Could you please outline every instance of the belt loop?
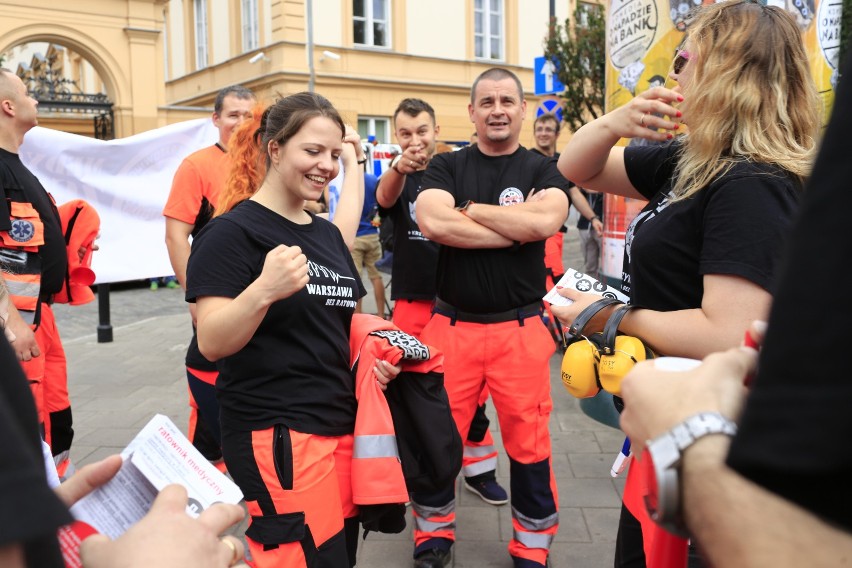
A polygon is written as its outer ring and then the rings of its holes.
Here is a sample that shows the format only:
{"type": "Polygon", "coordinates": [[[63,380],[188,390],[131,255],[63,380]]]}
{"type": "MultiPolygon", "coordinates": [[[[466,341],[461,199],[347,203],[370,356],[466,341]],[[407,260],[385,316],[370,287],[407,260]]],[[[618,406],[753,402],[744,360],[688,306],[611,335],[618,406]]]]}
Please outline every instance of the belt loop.
{"type": "Polygon", "coordinates": [[[522,308],[517,309],[517,315],[520,328],[525,326],[525,319],[522,308]]]}

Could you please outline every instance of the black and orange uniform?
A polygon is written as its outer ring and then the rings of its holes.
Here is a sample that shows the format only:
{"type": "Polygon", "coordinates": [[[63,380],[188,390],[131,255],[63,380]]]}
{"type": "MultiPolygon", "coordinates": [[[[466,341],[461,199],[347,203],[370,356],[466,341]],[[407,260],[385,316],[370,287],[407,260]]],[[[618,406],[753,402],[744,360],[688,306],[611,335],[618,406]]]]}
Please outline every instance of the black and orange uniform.
{"type": "Polygon", "coordinates": [[[57,209],[53,200],[39,181],[24,165],[17,154],[0,149],[0,264],[12,301],[26,322],[32,324],[41,355],[22,364],[31,386],[46,440],[55,456],[67,456],[73,438],[72,415],[68,394],[66,358],[50,304],[54,295],[62,289],[68,264],[66,246],[57,209]]]}
{"type": "MultiPolygon", "coordinates": [[[[225,149],[218,143],[193,153],[184,159],[175,174],[169,196],[162,215],[193,225],[191,234],[194,239],[212,218],[220,194],[226,183],[230,170],[231,162],[225,149]]],[[[195,327],[185,360],[191,408],[189,426],[189,437],[195,447],[211,462],[221,459],[221,440],[218,404],[215,397],[215,384],[218,374],[215,362],[208,361],[198,350],[195,327]]]]}
{"type": "MultiPolygon", "coordinates": [[[[779,168],[766,164],[739,162],[689,199],[672,203],[671,192],[680,144],[676,141],[662,146],[630,147],[625,149],[625,167],[631,183],[649,202],[629,226],[626,234],[623,266],[622,291],[631,297],[630,304],[657,311],[700,309],[704,291],[702,278],[710,273],[741,277],[769,291],[774,279],[802,192],[800,183],[779,168]]],[[[641,495],[645,482],[641,477],[641,468],[630,468],[625,489],[616,550],[616,566],[644,565],[652,549],[651,538],[644,539],[637,518],[643,521],[643,526],[650,536],[657,527],[648,517],[641,495]]]]}
{"type": "MultiPolygon", "coordinates": [[[[564,244],[565,234],[568,228],[563,224],[557,233],[545,240],[544,257],[544,262],[546,270],[545,288],[548,290],[552,289],[564,274],[565,270],[563,260],[564,244]]],[[[561,330],[557,320],[553,315],[547,302],[545,308],[550,323],[555,326],[559,334],[561,334],[561,330]]],[[[550,159],[558,162],[560,153],[556,152],[552,157],[546,156],[534,147],[531,151],[550,159]]],[[[567,188],[573,185],[570,181],[567,188]]]]}
{"type": "Polygon", "coordinates": [[[261,273],[267,252],[279,244],[300,246],[309,261],[309,284],[295,294],[272,304],[249,343],[239,351],[217,362],[220,374],[215,387],[221,411],[222,449],[228,472],[243,491],[251,519],[245,534],[256,566],[350,566],[347,545],[354,551],[357,522],[350,477],[356,409],[354,379],[350,369],[349,329],[356,302],[366,293],[339,230],[328,221],[312,216],[311,224],[295,224],[254,201],[245,201],[228,213],[213,220],[194,241],[187,271],[187,301],[206,296],[237,298],[261,273]]]}
{"type": "MultiPolygon", "coordinates": [[[[487,386],[495,406],[510,464],[513,535],[508,548],[517,565],[541,566],[545,564],[549,548],[558,527],[557,491],[551,465],[551,444],[548,424],[552,406],[550,393],[549,360],[556,347],[541,319],[541,299],[545,292],[544,240],[501,249],[468,249],[440,246],[435,314],[422,332],[422,341],[445,352],[445,381],[455,421],[463,438],[467,435],[481,391],[487,386]]],[[[423,187],[447,190],[459,205],[468,200],[484,204],[510,206],[523,202],[533,188],[567,188],[567,182],[558,172],[553,161],[522,148],[509,155],[492,157],[482,154],[476,146],[435,156],[424,174],[423,187]]],[[[454,539],[454,488],[450,485],[442,492],[429,495],[417,494],[412,497],[415,516],[415,555],[430,548],[448,548],[454,539]]]]}
{"type": "MultiPolygon", "coordinates": [[[[421,332],[431,317],[436,293],[436,277],[439,245],[422,234],[416,219],[416,199],[422,189],[423,171],[417,171],[406,176],[401,194],[389,209],[379,208],[383,215],[392,220],[394,260],[392,267],[391,294],[394,305],[392,321],[402,330],[416,337],[420,337],[421,332]]],[[[487,392],[485,392],[474,416],[471,429],[464,443],[463,474],[467,479],[483,475],[494,477],[497,463],[497,451],[485,412],[487,392]]]]}
{"type": "Polygon", "coordinates": [[[38,432],[37,413],[24,374],[8,341],[0,333],[0,368],[4,369],[0,383],[0,435],[3,441],[3,458],[0,462],[0,512],[0,547],[18,544],[22,546],[24,566],[44,568],[61,568],[65,566],[57,538],[57,529],[73,520],[67,508],[48,485],[38,432]]]}

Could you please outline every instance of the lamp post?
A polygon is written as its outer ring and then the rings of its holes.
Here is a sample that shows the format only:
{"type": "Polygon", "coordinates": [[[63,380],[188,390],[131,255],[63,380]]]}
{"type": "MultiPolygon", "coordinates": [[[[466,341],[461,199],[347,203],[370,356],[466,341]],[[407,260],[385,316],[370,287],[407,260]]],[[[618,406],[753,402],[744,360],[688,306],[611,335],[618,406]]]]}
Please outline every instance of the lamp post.
{"type": "Polygon", "coordinates": [[[309,74],[308,92],[314,92],[315,88],[315,72],[313,52],[314,51],[313,32],[312,0],[306,0],[306,13],[307,35],[306,49],[308,62],[309,74]]]}

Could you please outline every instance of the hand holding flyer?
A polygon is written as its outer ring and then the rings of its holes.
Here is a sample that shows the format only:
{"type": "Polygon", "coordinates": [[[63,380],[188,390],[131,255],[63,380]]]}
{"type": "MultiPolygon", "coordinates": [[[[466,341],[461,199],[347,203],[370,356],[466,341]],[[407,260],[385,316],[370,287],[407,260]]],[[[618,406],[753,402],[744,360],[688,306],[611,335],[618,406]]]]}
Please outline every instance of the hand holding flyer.
{"type": "Polygon", "coordinates": [[[76,520],[72,525],[60,529],[59,540],[67,567],[79,566],[79,544],[89,535],[99,533],[116,540],[147,513],[160,490],[171,484],[180,484],[188,493],[187,514],[195,518],[204,510],[217,503],[237,504],[244,498],[238,487],[200,454],[168,417],[157,414],[137,435],[121,454],[124,462],[115,477],[73,505],[71,511],[76,520]]]}
{"type": "Polygon", "coordinates": [[[629,302],[629,298],[618,290],[599,281],[594,278],[574,269],[569,268],[556,285],[547,292],[543,299],[553,305],[562,306],[571,305],[573,301],[560,295],[556,288],[570,288],[580,292],[597,294],[603,297],[611,298],[615,298],[625,303],[629,302]]]}

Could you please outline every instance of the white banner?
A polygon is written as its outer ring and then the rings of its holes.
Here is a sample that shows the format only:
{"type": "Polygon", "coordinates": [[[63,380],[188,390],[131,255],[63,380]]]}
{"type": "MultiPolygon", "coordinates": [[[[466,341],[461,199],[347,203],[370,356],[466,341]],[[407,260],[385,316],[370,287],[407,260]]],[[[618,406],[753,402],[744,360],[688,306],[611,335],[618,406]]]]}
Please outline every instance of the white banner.
{"type": "Polygon", "coordinates": [[[218,141],[218,132],[209,118],[182,122],[122,139],[103,141],[39,127],[28,132],[20,151],[21,159],[53,196],[58,204],[77,198],[84,199],[96,208],[101,220],[101,237],[98,241],[100,250],[94,253],[92,267],[96,274],[98,283],[127,281],[173,274],[165,245],[165,223],[162,213],[176,169],[188,154],[218,141]]]}

